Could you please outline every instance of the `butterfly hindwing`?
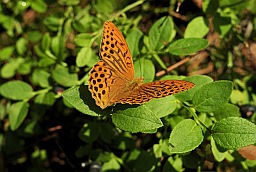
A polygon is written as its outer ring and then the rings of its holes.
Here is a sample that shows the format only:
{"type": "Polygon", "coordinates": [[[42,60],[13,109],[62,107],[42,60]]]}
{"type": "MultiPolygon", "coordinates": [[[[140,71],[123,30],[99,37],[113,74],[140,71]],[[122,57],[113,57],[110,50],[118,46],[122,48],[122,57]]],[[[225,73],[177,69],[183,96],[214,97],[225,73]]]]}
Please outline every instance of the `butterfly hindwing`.
{"type": "Polygon", "coordinates": [[[160,98],[177,93],[187,90],[191,89],[195,85],[191,82],[182,80],[162,80],[153,82],[143,84],[140,86],[129,95],[126,97],[121,99],[120,101],[121,103],[138,104],[143,104],[141,103],[147,102],[153,98],[160,98]]]}

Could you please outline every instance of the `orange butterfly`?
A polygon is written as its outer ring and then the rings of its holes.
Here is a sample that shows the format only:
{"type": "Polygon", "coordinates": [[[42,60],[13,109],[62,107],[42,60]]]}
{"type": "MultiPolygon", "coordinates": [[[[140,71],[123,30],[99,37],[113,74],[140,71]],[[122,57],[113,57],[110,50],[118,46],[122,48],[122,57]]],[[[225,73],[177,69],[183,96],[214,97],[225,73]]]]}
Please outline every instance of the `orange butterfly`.
{"type": "Polygon", "coordinates": [[[89,90],[95,100],[97,105],[103,109],[116,103],[141,104],[149,101],[153,98],[159,98],[167,96],[172,94],[181,92],[185,90],[188,90],[194,87],[194,83],[182,80],[162,80],[143,84],[143,78],[134,78],[134,69],[132,57],[127,44],[123,36],[116,26],[110,21],[106,21],[104,25],[103,34],[100,51],[100,56],[101,60],[96,63],[90,72],[89,83],[89,90]]]}

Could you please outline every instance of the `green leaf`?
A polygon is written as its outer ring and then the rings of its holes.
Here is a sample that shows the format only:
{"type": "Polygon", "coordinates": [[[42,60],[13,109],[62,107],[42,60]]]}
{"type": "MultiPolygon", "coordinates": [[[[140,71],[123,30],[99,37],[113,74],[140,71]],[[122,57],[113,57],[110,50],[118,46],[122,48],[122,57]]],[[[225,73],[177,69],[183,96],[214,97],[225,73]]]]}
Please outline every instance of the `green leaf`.
{"type": "Polygon", "coordinates": [[[209,30],[208,25],[206,19],[205,20],[202,16],[194,18],[194,19],[188,24],[184,34],[184,38],[203,38],[207,34],[209,30]]]}
{"type": "Polygon", "coordinates": [[[214,17],[213,18],[213,23],[215,31],[217,31],[220,35],[221,38],[224,38],[226,34],[230,31],[232,27],[231,18],[226,16],[224,16],[222,17],[220,13],[216,13],[214,17]]]}
{"type": "Polygon", "coordinates": [[[175,55],[183,56],[192,54],[200,50],[205,49],[208,45],[208,41],[206,39],[196,38],[187,38],[183,39],[180,39],[170,44],[169,49],[169,53],[175,55]]]}
{"type": "Polygon", "coordinates": [[[46,12],[47,8],[47,6],[43,0],[35,0],[31,1],[31,8],[36,11],[40,13],[42,13],[46,12]]]}
{"type": "Polygon", "coordinates": [[[93,116],[98,116],[98,114],[101,114],[105,112],[102,110],[97,106],[96,107],[95,101],[92,97],[91,94],[88,89],[88,86],[83,85],[81,86],[77,86],[69,89],[64,92],[63,93],[62,95],[64,99],[68,102],[79,111],[85,114],[93,116]]]}
{"type": "Polygon", "coordinates": [[[203,85],[200,89],[196,91],[192,100],[193,105],[196,110],[200,112],[212,112],[216,110],[222,106],[226,103],[227,103],[232,91],[233,84],[229,81],[218,81],[203,85]]]}
{"type": "Polygon", "coordinates": [[[205,13],[212,16],[216,13],[219,6],[219,1],[205,0],[203,3],[203,4],[202,8],[205,13]]]}
{"type": "Polygon", "coordinates": [[[44,88],[45,87],[51,86],[49,84],[49,80],[50,74],[46,71],[41,69],[37,69],[33,72],[32,77],[32,79],[33,83],[37,85],[37,84],[44,88]]]}
{"type": "Polygon", "coordinates": [[[9,47],[2,48],[0,51],[0,60],[6,60],[10,58],[13,53],[15,48],[13,46],[9,46],[9,47]]]}
{"type": "Polygon", "coordinates": [[[182,164],[183,166],[183,163],[180,157],[179,158],[175,158],[172,156],[170,156],[165,163],[163,167],[163,168],[162,172],[166,172],[177,171],[182,171],[184,170],[182,164]]]}
{"type": "Polygon", "coordinates": [[[24,54],[27,50],[27,40],[23,38],[21,38],[17,40],[16,45],[16,49],[19,55],[24,55],[24,54]]]}
{"type": "Polygon", "coordinates": [[[150,101],[144,104],[145,105],[152,111],[152,113],[156,114],[157,117],[160,118],[164,117],[170,114],[175,111],[178,102],[177,101],[174,97],[175,96],[166,96],[168,97],[153,99],[150,101]]]}
{"type": "Polygon", "coordinates": [[[120,165],[116,159],[112,158],[110,161],[106,162],[102,165],[102,169],[100,170],[105,171],[120,171],[120,167],[121,169],[120,165]]]}
{"type": "Polygon", "coordinates": [[[40,94],[35,97],[35,103],[43,105],[52,106],[56,100],[55,98],[55,94],[52,92],[48,92],[44,94],[40,94]]]}
{"type": "Polygon", "coordinates": [[[51,15],[47,17],[44,19],[44,24],[49,30],[53,31],[57,31],[59,27],[60,22],[60,18],[56,16],[51,15]]]}
{"type": "Polygon", "coordinates": [[[218,121],[228,117],[240,117],[241,115],[240,116],[240,111],[238,107],[232,104],[227,103],[225,104],[219,108],[217,110],[213,111],[214,116],[218,121]]]}
{"type": "Polygon", "coordinates": [[[28,113],[29,105],[27,102],[19,102],[12,104],[9,110],[8,111],[10,123],[11,130],[13,130],[13,131],[20,127],[21,123],[22,124],[28,113]]]}
{"type": "Polygon", "coordinates": [[[52,76],[54,80],[58,83],[63,86],[68,87],[76,85],[78,81],[78,77],[76,73],[70,73],[68,69],[69,68],[62,67],[64,66],[57,65],[54,71],[53,72],[53,76],[52,76]]]}
{"type": "Polygon", "coordinates": [[[227,118],[226,118],[216,122],[212,129],[212,135],[215,142],[222,147],[230,150],[234,150],[243,147],[256,143],[256,125],[252,123],[245,119],[237,117],[229,117],[227,118]]]}
{"type": "Polygon", "coordinates": [[[46,52],[44,51],[49,50],[51,42],[51,40],[49,32],[45,33],[45,34],[42,41],[42,46],[41,46],[43,51],[46,52]]]}
{"type": "Polygon", "coordinates": [[[18,66],[17,73],[18,73],[22,75],[27,75],[31,73],[32,62],[31,61],[27,61],[22,63],[18,66]]]}
{"type": "Polygon", "coordinates": [[[80,131],[79,132],[79,138],[85,142],[87,143],[91,143],[97,140],[99,136],[100,132],[100,129],[98,124],[93,122],[88,123],[84,124],[80,131]]]}
{"type": "Polygon", "coordinates": [[[150,82],[154,80],[155,74],[155,67],[151,60],[145,59],[146,58],[142,58],[140,59],[136,61],[135,61],[134,65],[135,73],[135,77],[138,78],[143,76],[144,80],[144,83],[150,82]]]}
{"type": "Polygon", "coordinates": [[[121,105],[123,106],[118,106],[122,108],[122,110],[117,110],[114,114],[113,112],[112,119],[113,123],[119,128],[123,130],[133,132],[133,133],[138,132],[143,132],[161,127],[163,125],[160,119],[155,116],[155,115],[147,106],[143,105],[136,107],[138,108],[133,108],[134,106],[130,108],[125,108],[127,109],[124,108],[130,106],[128,105],[121,105]]]}
{"type": "Polygon", "coordinates": [[[51,49],[53,53],[61,62],[62,59],[62,55],[61,57],[62,53],[63,49],[64,51],[64,40],[62,36],[55,36],[57,37],[53,37],[51,43],[51,49]]]}
{"type": "Polygon", "coordinates": [[[19,100],[28,99],[35,95],[35,93],[33,91],[32,87],[28,84],[22,81],[14,80],[15,81],[10,81],[6,83],[3,84],[0,88],[0,93],[5,97],[14,100],[19,100]]]}
{"type": "Polygon", "coordinates": [[[1,77],[4,78],[10,78],[14,76],[19,64],[17,63],[15,62],[17,61],[11,61],[10,63],[6,63],[1,69],[1,77]]]}
{"type": "Polygon", "coordinates": [[[77,46],[83,47],[87,46],[85,47],[91,47],[92,41],[92,35],[87,33],[80,33],[82,34],[77,34],[75,37],[74,41],[77,46]]]}
{"type": "Polygon", "coordinates": [[[76,63],[78,67],[82,67],[86,65],[88,65],[89,62],[92,57],[93,52],[92,51],[91,47],[86,47],[88,46],[81,48],[79,52],[78,53],[76,60],[76,63]]]}
{"type": "Polygon", "coordinates": [[[27,37],[29,41],[34,42],[39,42],[37,41],[41,40],[42,36],[42,33],[38,31],[34,30],[30,30],[32,31],[28,31],[27,34],[28,37],[27,37]]]}
{"type": "Polygon", "coordinates": [[[152,51],[157,50],[155,51],[159,51],[162,47],[163,48],[166,43],[170,42],[170,41],[174,27],[174,25],[172,19],[169,17],[163,17],[156,21],[150,29],[149,32],[149,49],[152,51]]]}
{"type": "Polygon", "coordinates": [[[223,151],[218,150],[218,148],[213,138],[211,136],[211,146],[212,152],[214,156],[215,159],[219,162],[223,161],[226,157],[228,153],[227,151],[221,152],[223,151]]]}
{"type": "Polygon", "coordinates": [[[133,30],[127,35],[126,39],[128,46],[129,44],[129,49],[131,53],[133,59],[134,59],[138,56],[140,52],[139,50],[139,46],[140,40],[143,35],[143,34],[140,30],[136,29],[137,30],[133,30]]]}
{"type": "Polygon", "coordinates": [[[159,163],[159,159],[157,159],[153,153],[153,152],[146,151],[142,151],[140,155],[138,157],[135,162],[135,165],[133,167],[134,171],[137,172],[141,172],[156,171],[160,171],[155,169],[157,165],[158,161],[159,163]]]}
{"type": "Polygon", "coordinates": [[[171,153],[185,153],[193,150],[201,144],[203,140],[203,136],[201,128],[192,120],[190,119],[186,119],[177,124],[174,128],[170,136],[169,140],[170,146],[169,148],[171,153]]]}

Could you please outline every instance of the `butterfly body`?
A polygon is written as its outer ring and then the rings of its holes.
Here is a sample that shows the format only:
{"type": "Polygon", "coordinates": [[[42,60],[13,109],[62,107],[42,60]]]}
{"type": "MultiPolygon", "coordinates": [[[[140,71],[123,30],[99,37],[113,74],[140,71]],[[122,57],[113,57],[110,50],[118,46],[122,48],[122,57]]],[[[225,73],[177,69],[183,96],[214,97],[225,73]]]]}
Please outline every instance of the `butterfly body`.
{"type": "Polygon", "coordinates": [[[153,98],[158,98],[163,97],[186,90],[191,88],[195,85],[191,82],[180,80],[169,80],[157,81],[143,84],[143,78],[134,78],[134,69],[132,57],[127,44],[124,38],[121,33],[113,23],[107,20],[104,25],[103,33],[100,52],[100,56],[101,60],[96,63],[90,72],[89,83],[89,90],[95,100],[97,105],[103,109],[116,103],[141,104],[150,100],[153,98]]]}

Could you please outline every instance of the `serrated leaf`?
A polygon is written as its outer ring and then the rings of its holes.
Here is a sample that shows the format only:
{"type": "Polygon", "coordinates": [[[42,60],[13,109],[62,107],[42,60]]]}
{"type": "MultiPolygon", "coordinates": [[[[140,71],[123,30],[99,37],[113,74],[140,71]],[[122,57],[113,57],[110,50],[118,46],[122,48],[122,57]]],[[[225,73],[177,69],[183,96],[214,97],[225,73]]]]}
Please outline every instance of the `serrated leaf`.
{"type": "Polygon", "coordinates": [[[65,91],[62,95],[63,98],[74,107],[81,112],[92,116],[98,116],[98,114],[102,114],[103,112],[100,108],[96,106],[95,101],[92,97],[91,94],[88,89],[88,86],[83,85],[81,86],[77,86],[69,89],[65,91]],[[91,110],[92,109],[94,110],[91,110]]]}
{"type": "Polygon", "coordinates": [[[211,83],[203,85],[200,89],[196,91],[192,100],[192,102],[194,106],[195,109],[200,112],[212,112],[216,110],[222,106],[226,103],[227,103],[232,91],[233,84],[229,81],[216,81],[211,83]]]}
{"type": "Polygon", "coordinates": [[[208,41],[206,39],[196,38],[183,38],[185,39],[180,39],[170,44],[169,49],[169,53],[175,55],[183,56],[192,54],[200,50],[207,48],[208,44],[208,41]]]}
{"type": "Polygon", "coordinates": [[[170,146],[169,148],[171,153],[185,153],[190,151],[194,149],[199,146],[202,142],[203,140],[203,136],[201,128],[192,120],[190,119],[186,119],[177,124],[174,128],[170,136],[169,140],[170,146]]]}
{"type": "Polygon", "coordinates": [[[26,117],[28,112],[29,104],[26,102],[19,102],[12,104],[9,110],[8,111],[10,123],[11,130],[13,130],[13,131],[17,129],[23,122],[26,117]]]}
{"type": "Polygon", "coordinates": [[[233,116],[234,117],[238,117],[242,116],[240,114],[239,108],[236,106],[232,104],[227,103],[225,104],[213,112],[214,113],[214,117],[218,120],[219,120],[229,117],[233,116]]]}
{"type": "Polygon", "coordinates": [[[212,129],[212,135],[216,143],[222,147],[231,150],[233,150],[256,143],[256,125],[252,123],[245,119],[237,117],[230,117],[216,122],[212,129]]]}
{"type": "MultiPolygon", "coordinates": [[[[114,114],[113,112],[112,119],[113,123],[119,128],[123,130],[133,132],[133,133],[138,132],[143,132],[149,130],[155,129],[160,127],[163,126],[163,125],[160,119],[156,117],[154,113],[151,111],[144,105],[139,106],[135,108],[134,106],[130,108],[126,108],[125,110],[125,105],[123,105],[122,108],[122,110],[117,110],[114,114]]],[[[128,104],[126,107],[129,106],[128,104]]]]}
{"type": "Polygon", "coordinates": [[[15,81],[10,81],[6,83],[3,84],[0,88],[0,93],[5,97],[14,100],[19,100],[28,99],[35,95],[35,93],[33,91],[32,87],[28,84],[22,81],[14,80],[15,81]]]}
{"type": "Polygon", "coordinates": [[[173,31],[173,27],[174,27],[172,19],[169,17],[162,17],[154,23],[152,27],[150,28],[149,33],[149,47],[151,51],[155,50],[158,51],[162,48],[165,47],[163,46],[169,42],[173,31]]]}

